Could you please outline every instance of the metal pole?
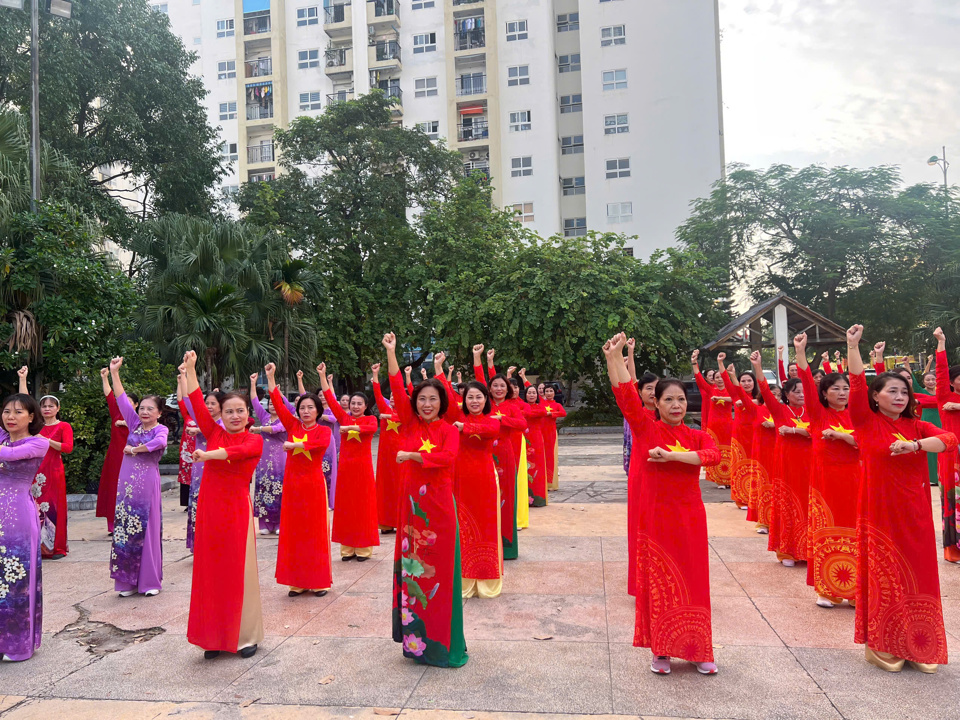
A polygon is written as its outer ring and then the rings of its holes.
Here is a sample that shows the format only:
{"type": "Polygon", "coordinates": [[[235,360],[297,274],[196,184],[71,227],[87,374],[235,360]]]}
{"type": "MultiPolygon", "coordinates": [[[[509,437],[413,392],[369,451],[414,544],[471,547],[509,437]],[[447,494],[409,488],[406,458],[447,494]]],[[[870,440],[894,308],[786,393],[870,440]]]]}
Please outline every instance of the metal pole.
{"type": "Polygon", "coordinates": [[[947,177],[948,173],[948,169],[949,165],[946,158],[945,145],[942,148],[942,155],[941,157],[943,164],[944,183],[945,195],[949,195],[948,181],[947,177]]]}
{"type": "Polygon", "coordinates": [[[31,134],[30,143],[31,165],[31,199],[30,204],[31,212],[36,212],[40,194],[40,165],[39,106],[39,0],[31,0],[31,91],[32,95],[31,110],[31,134]]]}

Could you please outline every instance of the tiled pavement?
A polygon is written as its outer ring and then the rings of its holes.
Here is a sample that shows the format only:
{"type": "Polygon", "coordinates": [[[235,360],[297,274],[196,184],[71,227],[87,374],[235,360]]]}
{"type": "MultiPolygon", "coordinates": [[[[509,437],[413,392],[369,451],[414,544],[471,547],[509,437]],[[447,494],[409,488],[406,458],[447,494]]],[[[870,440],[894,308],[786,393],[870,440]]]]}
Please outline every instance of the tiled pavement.
{"type": "MultiPolygon", "coordinates": [[[[952,664],[931,677],[909,670],[890,676],[867,665],[852,640],[853,610],[817,608],[801,567],[790,569],[777,565],[739,511],[714,488],[704,488],[710,533],[714,637],[720,674],[705,678],[685,663],[675,663],[672,676],[659,678],[648,671],[649,652],[632,647],[633,606],[626,592],[625,482],[620,464],[618,435],[561,437],[561,489],[547,508],[531,510],[531,527],[520,534],[521,558],[507,564],[503,596],[491,601],[471,599],[465,603],[465,628],[471,661],[461,670],[427,669],[404,660],[390,637],[390,546],[380,547],[370,563],[335,563],[333,591],[325,598],[291,598],[273,580],[277,540],[259,539],[258,550],[267,639],[250,661],[228,655],[209,662],[185,639],[192,561],[184,548],[185,522],[174,492],[164,495],[165,576],[163,592],[155,598],[118,598],[107,575],[108,539],[102,522],[87,511],[71,514],[71,552],[67,559],[44,564],[44,641],[36,656],[26,663],[0,665],[0,718],[234,718],[246,720],[377,717],[392,714],[426,720],[456,718],[536,720],[573,715],[766,719],[771,718],[956,718],[960,712],[960,674],[952,664]]],[[[960,649],[960,568],[940,564],[950,650],[960,649]]]]}

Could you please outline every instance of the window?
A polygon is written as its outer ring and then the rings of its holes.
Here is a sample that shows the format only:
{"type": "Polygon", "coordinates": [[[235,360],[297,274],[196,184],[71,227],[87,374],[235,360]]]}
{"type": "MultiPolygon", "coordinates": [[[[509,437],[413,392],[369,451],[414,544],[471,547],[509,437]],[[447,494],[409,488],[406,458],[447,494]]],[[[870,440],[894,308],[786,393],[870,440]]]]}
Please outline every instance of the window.
{"type": "Polygon", "coordinates": [[[616,0],[600,0],[598,1],[602,3],[605,2],[609,2],[614,1],[616,0]]]}
{"type": "Polygon", "coordinates": [[[580,112],[582,112],[582,94],[575,94],[573,95],[561,96],[560,101],[560,110],[561,114],[580,112]]]}
{"type": "Polygon", "coordinates": [[[225,185],[222,189],[224,195],[227,199],[232,201],[238,194],[239,190],[239,185],[225,185]]]}
{"type": "Polygon", "coordinates": [[[619,203],[607,203],[607,220],[609,224],[632,222],[632,202],[623,202],[619,203]]]}
{"type": "Polygon", "coordinates": [[[579,52],[578,54],[564,55],[559,56],[558,61],[558,69],[560,73],[581,71],[580,56],[579,52]]]}
{"type": "Polygon", "coordinates": [[[511,112],[509,115],[509,128],[510,132],[530,131],[532,127],[531,116],[531,110],[524,110],[526,111],[511,112]]]}
{"type": "Polygon", "coordinates": [[[321,93],[319,92],[308,92],[299,94],[299,108],[301,111],[314,110],[321,110],[321,93]]]}
{"type": "Polygon", "coordinates": [[[436,52],[436,32],[432,33],[418,34],[413,36],[414,54],[432,52],[436,52]]]}
{"type": "Polygon", "coordinates": [[[420,98],[438,96],[437,77],[435,76],[433,77],[419,78],[415,79],[415,97],[420,98]]]}
{"type": "Polygon", "coordinates": [[[626,247],[623,249],[624,255],[631,257],[634,257],[634,248],[630,247],[626,247]]]}
{"type": "Polygon", "coordinates": [[[411,9],[414,10],[426,9],[435,7],[435,0],[414,0],[411,4],[411,9]]]}
{"type": "Polygon", "coordinates": [[[193,40],[193,44],[195,45],[199,45],[203,42],[201,37],[194,37],[193,40]]]}
{"type": "Polygon", "coordinates": [[[428,136],[432,140],[437,140],[439,136],[439,123],[438,119],[433,121],[422,122],[417,124],[417,128],[428,136]]]}
{"type": "Polygon", "coordinates": [[[585,216],[580,218],[572,218],[564,219],[564,237],[577,237],[586,235],[586,220],[585,216]]]}
{"type": "Polygon", "coordinates": [[[630,177],[631,175],[629,158],[619,158],[606,161],[606,179],[616,179],[630,177]]]}
{"type": "Polygon", "coordinates": [[[236,60],[226,61],[218,62],[218,80],[228,79],[236,77],[236,60]]]}
{"type": "Polygon", "coordinates": [[[310,7],[298,8],[296,14],[297,19],[296,26],[301,27],[311,25],[318,25],[319,21],[318,6],[308,6],[310,7]]]}
{"type": "Polygon", "coordinates": [[[225,142],[222,146],[221,153],[223,160],[229,162],[238,160],[238,144],[225,142]]]}
{"type": "Polygon", "coordinates": [[[168,3],[163,3],[151,6],[158,12],[164,14],[168,14],[168,3]]]}
{"type": "MultiPolygon", "coordinates": [[[[216,24],[217,28],[217,38],[233,37],[235,34],[235,23],[234,19],[225,19],[223,20],[218,20],[216,24]]],[[[160,7],[166,7],[166,4],[160,7]]]]}
{"type": "Polygon", "coordinates": [[[200,4],[200,0],[192,0],[192,4],[194,5],[198,5],[200,4]]]}
{"type": "Polygon", "coordinates": [[[604,115],[604,134],[609,135],[629,132],[629,125],[628,114],[604,115]]]}
{"type": "Polygon", "coordinates": [[[298,51],[298,69],[305,69],[319,66],[319,50],[317,49],[298,51]]]}
{"type": "Polygon", "coordinates": [[[561,14],[557,16],[557,32],[579,31],[579,13],[578,13],[561,14]]]}
{"type": "Polygon", "coordinates": [[[529,203],[518,203],[511,206],[520,221],[524,223],[531,222],[534,220],[533,202],[529,203]]]}
{"type": "Polygon", "coordinates": [[[561,137],[561,151],[563,155],[572,154],[582,154],[584,151],[583,135],[561,137]]]}
{"type": "Polygon", "coordinates": [[[513,41],[523,40],[528,38],[528,25],[527,20],[519,20],[519,21],[506,22],[506,39],[508,42],[513,41]]]}
{"type": "Polygon", "coordinates": [[[616,45],[623,45],[626,43],[625,32],[625,25],[615,25],[601,28],[601,47],[616,45]]]}
{"type": "Polygon", "coordinates": [[[528,65],[522,65],[520,66],[510,66],[508,69],[508,86],[528,85],[530,82],[528,65]]]}
{"type": "Polygon", "coordinates": [[[532,161],[532,156],[523,156],[521,157],[515,157],[511,158],[511,177],[517,177],[530,176],[533,174],[532,161]]]}
{"type": "Polygon", "coordinates": [[[602,76],[603,90],[607,91],[627,88],[627,71],[624,69],[619,70],[603,71],[602,76]]]}
{"type": "Polygon", "coordinates": [[[581,195],[585,194],[585,177],[581,176],[577,177],[561,178],[562,193],[564,196],[581,195]]]}
{"type": "Polygon", "coordinates": [[[219,119],[222,121],[236,119],[237,117],[237,102],[219,103],[219,119]]]}

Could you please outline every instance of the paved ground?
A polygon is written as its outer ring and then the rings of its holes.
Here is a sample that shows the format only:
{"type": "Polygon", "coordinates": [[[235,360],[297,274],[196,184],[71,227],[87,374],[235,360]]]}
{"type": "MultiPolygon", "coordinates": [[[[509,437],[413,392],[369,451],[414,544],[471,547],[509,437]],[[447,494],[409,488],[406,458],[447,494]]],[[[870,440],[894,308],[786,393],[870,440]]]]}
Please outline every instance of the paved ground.
{"type": "MultiPolygon", "coordinates": [[[[675,663],[672,676],[659,678],[649,672],[649,651],[632,648],[633,607],[626,593],[625,483],[620,464],[618,436],[561,437],[561,490],[549,507],[532,510],[532,527],[520,533],[521,559],[507,564],[503,595],[494,601],[468,600],[464,608],[470,663],[460,670],[429,669],[406,661],[389,637],[390,567],[386,545],[367,564],[335,563],[333,591],[325,598],[290,598],[273,580],[276,539],[258,542],[267,639],[254,659],[227,656],[209,662],[185,639],[192,561],[184,549],[185,519],[173,491],[165,495],[165,575],[163,592],[155,598],[118,598],[106,573],[109,544],[104,525],[88,511],[71,514],[71,552],[67,559],[44,564],[44,641],[32,661],[0,666],[0,719],[162,718],[272,720],[373,717],[399,714],[419,720],[454,718],[536,720],[574,715],[767,719],[957,718],[960,705],[960,674],[954,664],[929,677],[910,670],[891,676],[867,665],[852,640],[853,612],[850,608],[818,609],[801,569],[779,566],[733,504],[720,502],[720,490],[708,489],[714,636],[720,675],[702,678],[686,663],[675,663]]],[[[940,564],[951,652],[960,649],[960,568],[940,564]]]]}

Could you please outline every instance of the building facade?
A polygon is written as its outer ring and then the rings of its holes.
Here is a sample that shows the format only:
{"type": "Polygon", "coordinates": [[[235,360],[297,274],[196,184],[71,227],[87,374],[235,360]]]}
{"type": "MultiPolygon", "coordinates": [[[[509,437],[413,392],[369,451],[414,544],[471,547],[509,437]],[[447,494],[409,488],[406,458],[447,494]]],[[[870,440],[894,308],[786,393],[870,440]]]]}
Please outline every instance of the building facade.
{"type": "Polygon", "coordinates": [[[379,88],[396,100],[396,120],[444,141],[463,156],[465,170],[489,175],[497,205],[514,208],[526,226],[544,236],[585,234],[588,230],[622,232],[638,257],[673,242],[675,228],[688,217],[690,201],[707,195],[724,168],[717,0],[168,0],[151,4],[169,16],[172,28],[199,57],[195,69],[210,91],[207,101],[211,122],[221,128],[225,156],[233,163],[226,187],[273,178],[278,171],[272,133],[300,114],[318,114],[330,104],[379,88]]]}

